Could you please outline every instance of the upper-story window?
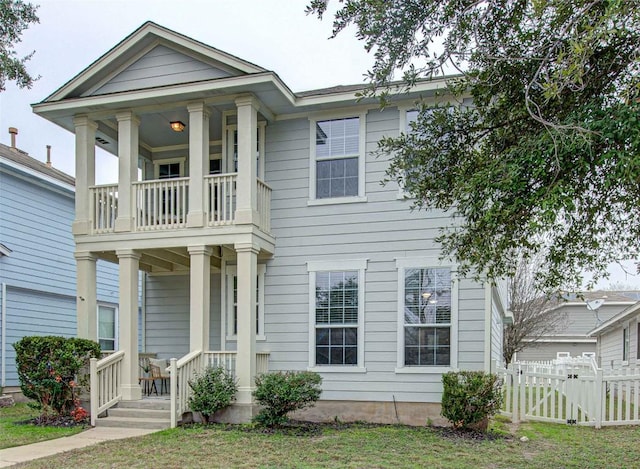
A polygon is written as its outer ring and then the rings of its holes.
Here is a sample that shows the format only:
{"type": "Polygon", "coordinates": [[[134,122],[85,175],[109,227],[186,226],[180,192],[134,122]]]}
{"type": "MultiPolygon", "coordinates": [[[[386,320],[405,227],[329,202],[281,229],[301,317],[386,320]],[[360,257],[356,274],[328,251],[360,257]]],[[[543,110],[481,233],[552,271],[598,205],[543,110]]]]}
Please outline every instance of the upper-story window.
{"type": "Polygon", "coordinates": [[[185,162],[186,158],[171,158],[154,161],[154,179],[166,179],[183,177],[185,174],[185,162]]]}
{"type": "MultiPolygon", "coordinates": [[[[238,172],[238,135],[237,124],[228,123],[225,127],[224,132],[225,137],[224,144],[226,146],[227,172],[238,172]]],[[[266,129],[266,121],[258,121],[257,134],[256,163],[256,173],[258,178],[264,178],[264,158],[260,155],[264,155],[264,145],[266,129]]],[[[234,120],[235,115],[230,115],[225,118],[227,120],[234,120]]]]}
{"type": "Polygon", "coordinates": [[[357,115],[342,118],[319,120],[311,119],[312,134],[311,139],[310,198],[312,203],[326,203],[364,201],[364,170],[365,166],[364,155],[364,115],[357,115]]]}

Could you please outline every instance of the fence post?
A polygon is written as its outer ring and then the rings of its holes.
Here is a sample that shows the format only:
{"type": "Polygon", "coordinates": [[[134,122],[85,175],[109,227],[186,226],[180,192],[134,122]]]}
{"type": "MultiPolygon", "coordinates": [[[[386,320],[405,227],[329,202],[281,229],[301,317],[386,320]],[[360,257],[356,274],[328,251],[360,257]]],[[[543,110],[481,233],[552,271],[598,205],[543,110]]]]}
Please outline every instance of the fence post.
{"type": "Polygon", "coordinates": [[[177,381],[177,358],[170,358],[170,400],[171,422],[171,428],[176,428],[177,424],[177,388],[178,390],[177,381]]]}
{"type": "Polygon", "coordinates": [[[520,419],[519,408],[519,391],[518,393],[519,386],[518,382],[520,377],[513,363],[509,364],[509,371],[508,375],[510,380],[511,388],[509,391],[511,393],[512,409],[512,423],[519,423],[520,419]]]}
{"type": "Polygon", "coordinates": [[[97,368],[97,358],[91,358],[90,361],[90,420],[91,426],[95,426],[98,412],[99,402],[98,403],[99,396],[97,368]]]}
{"type": "Polygon", "coordinates": [[[596,370],[595,385],[596,383],[595,397],[596,403],[595,420],[595,426],[598,430],[602,425],[602,417],[603,409],[606,405],[606,393],[603,393],[603,371],[601,368],[597,368],[596,370]]]}

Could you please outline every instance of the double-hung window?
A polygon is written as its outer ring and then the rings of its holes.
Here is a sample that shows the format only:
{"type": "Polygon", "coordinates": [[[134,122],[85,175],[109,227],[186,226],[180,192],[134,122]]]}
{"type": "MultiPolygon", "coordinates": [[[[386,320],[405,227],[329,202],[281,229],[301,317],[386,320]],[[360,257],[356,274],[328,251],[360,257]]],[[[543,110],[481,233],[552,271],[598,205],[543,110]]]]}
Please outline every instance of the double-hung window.
{"type": "MultiPolygon", "coordinates": [[[[232,340],[236,339],[238,327],[237,313],[238,297],[238,291],[237,266],[227,266],[226,270],[227,274],[226,278],[227,292],[227,329],[228,335],[227,339],[232,340]]],[[[263,264],[258,264],[257,268],[258,272],[256,283],[256,302],[255,306],[256,314],[256,335],[258,340],[265,340],[264,331],[264,280],[267,267],[263,264]]]]}
{"type": "Polygon", "coordinates": [[[456,320],[457,316],[457,289],[450,266],[435,266],[427,261],[422,262],[418,259],[398,259],[397,263],[398,267],[398,304],[399,308],[398,329],[398,372],[439,371],[456,366],[457,338],[456,320]]]}
{"type": "Polygon", "coordinates": [[[364,371],[364,272],[367,260],[356,260],[354,261],[313,261],[308,263],[310,282],[310,331],[309,335],[310,349],[309,367],[318,371],[364,371]]]}
{"type": "Polygon", "coordinates": [[[102,351],[113,351],[117,350],[117,309],[115,306],[105,305],[98,305],[98,309],[97,314],[98,318],[98,342],[102,351]]]}
{"type": "Polygon", "coordinates": [[[364,128],[365,114],[339,118],[321,120],[311,119],[311,135],[310,204],[322,203],[353,202],[364,201],[364,128]]]}
{"type": "Polygon", "coordinates": [[[629,358],[630,342],[630,329],[628,324],[627,326],[623,328],[622,347],[622,360],[625,364],[628,363],[629,358]]]}

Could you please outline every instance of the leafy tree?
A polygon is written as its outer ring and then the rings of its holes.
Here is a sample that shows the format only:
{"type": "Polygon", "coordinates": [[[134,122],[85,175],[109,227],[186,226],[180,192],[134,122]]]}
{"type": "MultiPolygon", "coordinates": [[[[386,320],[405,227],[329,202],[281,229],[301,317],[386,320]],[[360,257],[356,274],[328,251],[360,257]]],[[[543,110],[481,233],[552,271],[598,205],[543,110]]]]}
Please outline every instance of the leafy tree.
{"type": "Polygon", "coordinates": [[[544,270],[542,256],[538,256],[533,259],[526,259],[520,255],[515,273],[510,279],[509,286],[509,300],[510,308],[513,314],[513,324],[505,326],[503,341],[503,357],[507,365],[512,361],[514,355],[526,347],[534,346],[538,340],[547,335],[556,331],[566,324],[567,316],[553,307],[559,304],[560,296],[546,294],[536,286],[536,274],[544,270]]]}
{"type": "Polygon", "coordinates": [[[15,81],[20,88],[30,88],[38,77],[31,76],[26,69],[26,62],[33,56],[34,52],[19,58],[14,48],[16,44],[20,42],[22,32],[28,28],[30,24],[39,22],[36,12],[38,7],[22,0],[0,0],[0,91],[4,91],[6,80],[15,81]]]}
{"type": "MultiPolygon", "coordinates": [[[[411,88],[419,79],[430,79],[448,70],[460,73],[446,81],[449,101],[432,110],[424,100],[415,104],[420,113],[410,133],[380,141],[379,152],[394,155],[387,177],[398,180],[415,199],[415,207],[449,210],[454,222],[439,233],[444,255],[455,257],[462,273],[486,274],[493,279],[514,273],[520,251],[530,255],[544,251],[547,268],[539,280],[549,289],[580,287],[583,270],[592,271],[594,283],[606,273],[606,266],[615,260],[637,257],[640,234],[640,87],[640,2],[633,0],[343,0],[333,22],[333,36],[353,24],[367,51],[373,51],[375,62],[369,74],[370,85],[363,95],[380,95],[383,105],[389,104],[392,92],[411,88]],[[458,106],[464,98],[472,98],[473,105],[458,106]],[[392,82],[402,70],[403,82],[392,82]]],[[[312,0],[307,11],[321,17],[327,10],[326,0],[312,0]]]]}

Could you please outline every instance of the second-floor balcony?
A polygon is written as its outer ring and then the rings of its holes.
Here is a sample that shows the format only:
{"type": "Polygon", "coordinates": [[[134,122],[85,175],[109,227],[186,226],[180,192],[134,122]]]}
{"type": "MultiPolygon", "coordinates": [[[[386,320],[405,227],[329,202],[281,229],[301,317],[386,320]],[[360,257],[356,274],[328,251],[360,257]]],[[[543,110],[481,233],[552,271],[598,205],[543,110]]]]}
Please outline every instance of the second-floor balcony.
{"type": "MultiPolygon", "coordinates": [[[[149,231],[181,229],[187,228],[187,216],[189,212],[189,177],[151,180],[132,183],[132,204],[131,211],[134,219],[133,230],[138,232],[149,231]]],[[[206,226],[211,227],[234,225],[237,205],[237,172],[228,174],[210,175],[204,177],[204,202],[203,206],[206,226]]],[[[91,234],[115,233],[116,220],[118,216],[118,184],[92,186],[89,188],[90,204],[90,228],[91,234]]],[[[258,226],[262,231],[270,232],[270,214],[271,188],[258,178],[256,183],[258,226]]]]}

